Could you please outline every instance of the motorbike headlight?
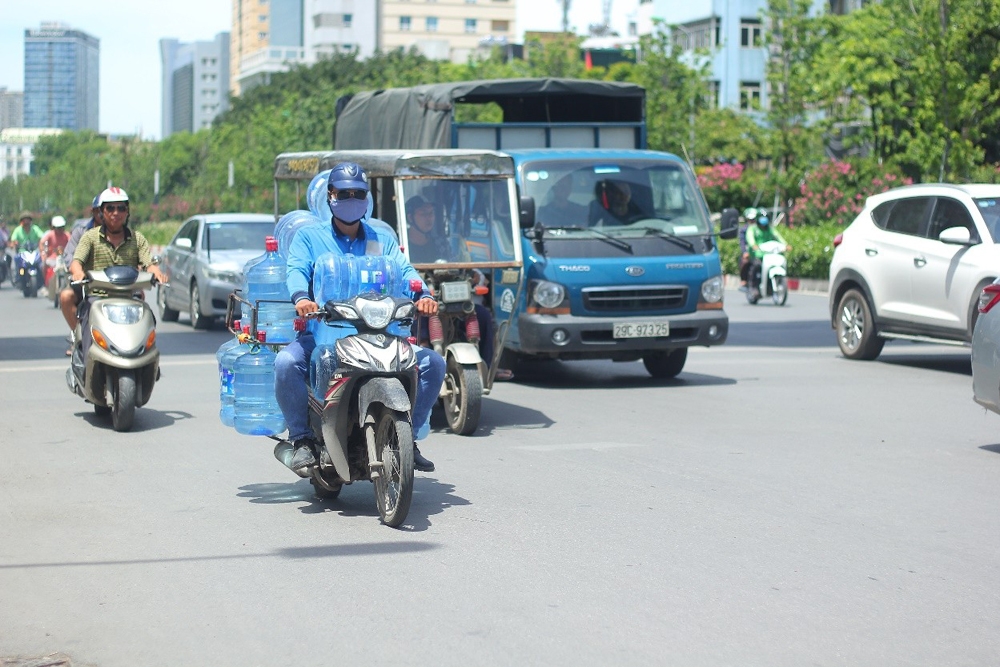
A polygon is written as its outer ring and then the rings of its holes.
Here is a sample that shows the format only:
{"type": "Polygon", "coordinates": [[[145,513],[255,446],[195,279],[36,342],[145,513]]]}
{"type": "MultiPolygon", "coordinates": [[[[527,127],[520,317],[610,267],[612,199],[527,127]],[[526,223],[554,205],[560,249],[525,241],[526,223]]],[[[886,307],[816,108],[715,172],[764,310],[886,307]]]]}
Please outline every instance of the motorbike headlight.
{"type": "Polygon", "coordinates": [[[387,298],[378,300],[358,299],[355,304],[361,317],[369,328],[376,329],[382,329],[388,326],[392,320],[392,316],[394,311],[392,301],[387,298]]]}
{"type": "Polygon", "coordinates": [[[708,303],[717,303],[722,301],[723,297],[723,281],[721,276],[715,276],[702,283],[701,290],[701,295],[703,300],[708,303]]]}
{"type": "Polygon", "coordinates": [[[550,309],[558,307],[564,301],[566,292],[564,287],[557,283],[546,281],[538,281],[535,285],[532,295],[533,299],[540,307],[550,309]]]}
{"type": "Polygon", "coordinates": [[[115,324],[120,324],[124,325],[137,323],[141,319],[142,313],[142,306],[138,304],[133,305],[115,304],[102,304],[101,308],[104,315],[108,320],[115,324]]]}
{"type": "Polygon", "coordinates": [[[471,300],[471,287],[467,281],[459,281],[457,282],[445,282],[440,285],[441,291],[441,298],[444,303],[459,303],[471,300]]]}

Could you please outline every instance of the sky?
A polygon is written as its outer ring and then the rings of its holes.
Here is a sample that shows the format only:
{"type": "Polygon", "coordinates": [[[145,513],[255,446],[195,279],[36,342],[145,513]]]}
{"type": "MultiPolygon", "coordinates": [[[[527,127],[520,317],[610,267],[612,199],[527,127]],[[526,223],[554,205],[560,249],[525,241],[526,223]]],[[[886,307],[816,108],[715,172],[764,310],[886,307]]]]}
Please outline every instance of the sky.
{"type": "MultiPolygon", "coordinates": [[[[0,18],[0,87],[12,91],[23,91],[24,30],[39,28],[42,22],[60,22],[100,39],[100,90],[99,131],[112,134],[138,134],[147,139],[160,139],[161,71],[159,44],[160,38],[175,38],[183,42],[210,41],[216,34],[230,30],[232,0],[173,0],[166,2],[147,0],[4,0],[0,18]]],[[[515,0],[517,4],[517,33],[520,42],[525,30],[561,30],[562,2],[558,0],[515,0]]],[[[572,0],[569,20],[572,31],[584,35],[589,24],[601,22],[603,0],[572,0]]],[[[624,35],[627,18],[638,6],[638,0],[614,0],[611,24],[624,35]]]]}

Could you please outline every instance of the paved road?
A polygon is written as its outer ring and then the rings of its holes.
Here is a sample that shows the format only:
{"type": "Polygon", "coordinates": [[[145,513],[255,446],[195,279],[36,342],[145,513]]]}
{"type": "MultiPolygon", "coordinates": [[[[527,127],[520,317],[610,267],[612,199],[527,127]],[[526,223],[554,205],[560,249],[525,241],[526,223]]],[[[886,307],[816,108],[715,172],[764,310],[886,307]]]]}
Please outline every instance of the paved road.
{"type": "Polygon", "coordinates": [[[372,664],[499,665],[994,665],[1000,652],[998,595],[1000,418],[973,404],[968,350],[892,343],[877,363],[842,360],[825,321],[826,298],[793,293],[786,308],[747,305],[732,291],[726,308],[734,322],[727,346],[692,351],[686,370],[676,381],[652,382],[637,363],[542,364],[513,383],[499,384],[484,406],[481,430],[468,439],[437,431],[422,445],[438,472],[419,476],[408,526],[396,531],[379,525],[370,485],[354,484],[335,502],[316,502],[308,486],[273,460],[268,442],[229,431],[218,423],[213,352],[225,337],[221,332],[193,333],[184,322],[160,326],[164,376],[131,433],[117,434],[65,388],[61,320],[41,301],[26,301],[5,286],[0,291],[0,640],[0,659],[58,654],[69,664],[105,667],[372,664]]]}

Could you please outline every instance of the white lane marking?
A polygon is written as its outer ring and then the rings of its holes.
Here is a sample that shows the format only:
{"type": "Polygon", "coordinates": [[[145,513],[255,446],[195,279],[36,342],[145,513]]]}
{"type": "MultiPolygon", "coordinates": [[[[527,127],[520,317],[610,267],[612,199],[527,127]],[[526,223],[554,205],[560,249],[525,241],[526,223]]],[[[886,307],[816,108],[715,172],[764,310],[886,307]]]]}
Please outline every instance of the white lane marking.
{"type": "Polygon", "coordinates": [[[514,449],[541,452],[570,451],[580,451],[591,450],[600,451],[623,448],[641,447],[646,445],[631,443],[606,442],[599,442],[595,443],[570,443],[543,445],[527,445],[515,446],[514,449]]]}

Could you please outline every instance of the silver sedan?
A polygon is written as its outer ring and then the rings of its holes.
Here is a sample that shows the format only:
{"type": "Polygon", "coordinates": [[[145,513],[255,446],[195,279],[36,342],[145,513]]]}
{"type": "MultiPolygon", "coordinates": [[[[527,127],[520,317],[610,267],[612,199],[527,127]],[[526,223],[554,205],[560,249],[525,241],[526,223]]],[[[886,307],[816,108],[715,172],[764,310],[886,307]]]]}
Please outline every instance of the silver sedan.
{"type": "Polygon", "coordinates": [[[974,400],[990,410],[1000,413],[1000,278],[984,288],[980,294],[978,308],[979,313],[973,333],[971,358],[972,364],[974,400]]]}
{"type": "Polygon", "coordinates": [[[157,299],[160,317],[165,321],[176,321],[181,311],[189,313],[192,326],[197,329],[209,328],[215,319],[225,315],[229,293],[242,285],[244,267],[247,261],[265,253],[265,237],[274,233],[275,217],[265,214],[234,213],[195,215],[182,225],[162,254],[161,265],[169,280],[169,287],[160,286],[157,299]]]}

